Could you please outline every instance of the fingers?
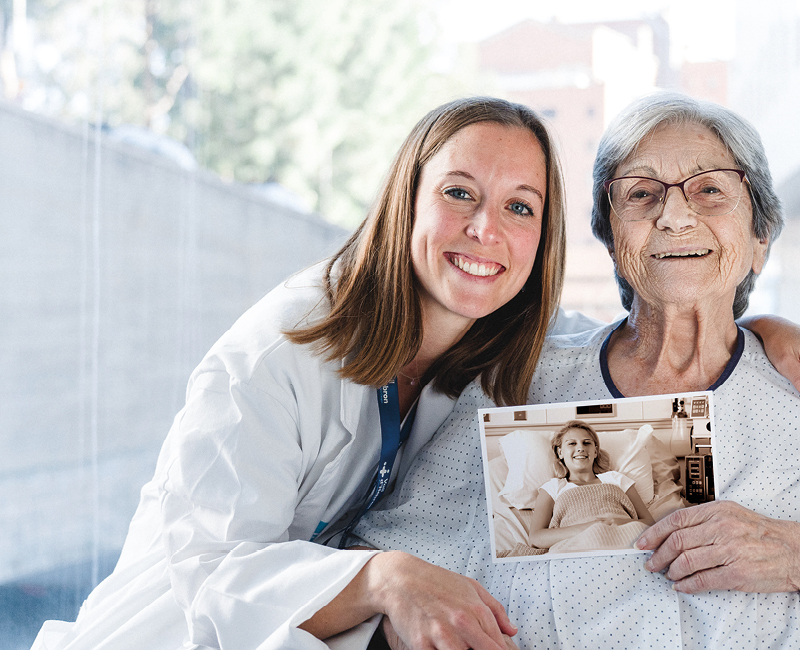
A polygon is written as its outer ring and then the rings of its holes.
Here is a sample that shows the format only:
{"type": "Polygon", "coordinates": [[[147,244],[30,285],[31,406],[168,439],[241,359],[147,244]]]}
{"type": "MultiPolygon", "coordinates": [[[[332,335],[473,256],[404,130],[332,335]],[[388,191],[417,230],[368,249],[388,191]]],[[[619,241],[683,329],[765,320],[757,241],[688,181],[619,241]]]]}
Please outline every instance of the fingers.
{"type": "Polygon", "coordinates": [[[512,624],[502,605],[485,590],[482,586],[478,584],[479,589],[479,594],[483,602],[488,606],[494,617],[494,620],[502,635],[513,636],[518,632],[518,628],[512,624]]]}
{"type": "Polygon", "coordinates": [[[723,547],[727,540],[737,537],[737,532],[742,522],[741,519],[748,511],[732,502],[713,502],[676,511],[644,532],[635,545],[641,550],[655,549],[653,554],[645,564],[646,569],[653,572],[659,572],[669,568],[673,575],[667,575],[672,579],[678,580],[693,572],[720,565],[726,561],[723,547]],[[708,547],[706,551],[688,554],[686,552],[708,547]]]}
{"type": "Polygon", "coordinates": [[[717,511],[730,502],[715,501],[708,503],[677,510],[648,528],[638,539],[635,545],[639,550],[653,550],[660,547],[675,532],[691,526],[697,526],[714,516],[717,511]]]}
{"type": "MultiPolygon", "coordinates": [[[[674,531],[667,537],[661,545],[656,548],[652,555],[645,563],[645,568],[652,572],[660,572],[672,566],[683,554],[709,543],[704,534],[706,532],[693,527],[674,531]]],[[[670,579],[679,579],[679,577],[674,577],[670,579]]]]}
{"type": "MultiPolygon", "coordinates": [[[[736,560],[735,556],[731,555],[726,545],[710,545],[706,546],[696,546],[691,549],[682,552],[667,566],[665,575],[669,580],[677,582],[702,572],[731,564],[736,560]]],[[[707,575],[703,580],[709,580],[707,575]]]]}
{"type": "Polygon", "coordinates": [[[386,614],[399,639],[413,650],[463,650],[468,647],[477,650],[506,650],[503,634],[513,635],[517,630],[509,621],[501,605],[476,581],[425,562],[408,554],[394,551],[386,553],[386,567],[374,589],[377,604],[376,609],[386,614]]]}
{"type": "Polygon", "coordinates": [[[410,650],[408,646],[400,639],[393,627],[389,618],[384,616],[381,622],[381,628],[388,645],[391,650],[410,650]]]}
{"type": "Polygon", "coordinates": [[[672,588],[676,591],[683,593],[697,593],[705,591],[724,589],[734,589],[735,587],[729,586],[731,581],[728,570],[724,567],[716,567],[695,573],[673,583],[672,588]]]}
{"type": "MultiPolygon", "coordinates": [[[[516,633],[516,628],[512,627],[502,607],[478,582],[471,581],[482,601],[483,605],[472,609],[465,609],[455,612],[453,627],[460,632],[459,636],[465,641],[472,650],[504,650],[506,646],[497,616],[501,613],[507,628],[513,630],[509,635],[516,633]],[[474,626],[477,621],[478,627],[474,626]],[[490,601],[494,608],[490,606],[490,601]]],[[[464,648],[456,641],[454,648],[464,648]]]]}
{"type": "Polygon", "coordinates": [[[646,531],[637,542],[637,547],[655,547],[653,554],[645,563],[645,569],[654,572],[664,572],[677,591],[688,593],[717,589],[731,589],[753,592],[793,591],[800,577],[800,525],[794,522],[776,520],[760,515],[731,502],[716,502],[690,508],[674,513],[646,531]],[[649,535],[654,528],[658,528],[653,535],[649,535]]]}

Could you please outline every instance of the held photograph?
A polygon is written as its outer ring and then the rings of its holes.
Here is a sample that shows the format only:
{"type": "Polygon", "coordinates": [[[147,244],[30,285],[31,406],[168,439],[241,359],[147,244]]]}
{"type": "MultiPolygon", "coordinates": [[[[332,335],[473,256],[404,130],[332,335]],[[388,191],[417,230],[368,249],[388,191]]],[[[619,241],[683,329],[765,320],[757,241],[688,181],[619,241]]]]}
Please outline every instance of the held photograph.
{"type": "Polygon", "coordinates": [[[493,562],[533,561],[568,557],[637,553],[634,543],[646,528],[677,509],[714,500],[714,456],[712,392],[698,392],[668,395],[487,409],[478,410],[493,562]]]}

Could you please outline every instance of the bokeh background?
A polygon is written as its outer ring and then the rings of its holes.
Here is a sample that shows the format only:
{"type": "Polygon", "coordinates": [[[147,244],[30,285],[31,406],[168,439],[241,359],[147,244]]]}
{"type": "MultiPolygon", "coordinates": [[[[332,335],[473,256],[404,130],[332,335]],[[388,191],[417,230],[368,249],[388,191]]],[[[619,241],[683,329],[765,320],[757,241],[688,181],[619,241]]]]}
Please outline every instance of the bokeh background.
{"type": "Polygon", "coordinates": [[[772,312],[800,321],[800,119],[800,3],[793,0],[666,1],[364,0],[0,0],[0,417],[0,648],[29,648],[43,619],[73,619],[88,590],[113,568],[142,484],[151,476],[162,439],[180,406],[188,375],[212,343],[244,310],[288,275],[334,251],[363,217],[391,158],[408,130],[428,109],[457,96],[488,93],[528,104],[544,116],[556,133],[567,178],[569,246],[564,306],[608,321],[621,311],[607,253],[589,234],[591,167],[599,138],[611,118],[631,100],[659,88],[673,89],[729,106],[749,119],[762,135],[788,221],[750,303],[753,312],[772,312]]]}

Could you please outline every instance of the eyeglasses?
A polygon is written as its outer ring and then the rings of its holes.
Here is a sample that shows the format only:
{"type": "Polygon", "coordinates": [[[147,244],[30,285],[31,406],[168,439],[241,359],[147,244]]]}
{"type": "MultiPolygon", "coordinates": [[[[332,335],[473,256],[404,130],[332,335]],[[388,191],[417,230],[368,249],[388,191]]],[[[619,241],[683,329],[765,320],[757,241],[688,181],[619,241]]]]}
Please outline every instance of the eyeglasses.
{"type": "Polygon", "coordinates": [[[611,206],[617,216],[623,221],[641,221],[658,219],[662,213],[668,190],[673,187],[679,187],[687,203],[693,211],[702,216],[722,216],[730,213],[738,206],[742,193],[742,186],[746,178],[744,171],[733,169],[717,169],[696,174],[678,183],[669,184],[653,178],[636,176],[620,177],[603,183],[611,206]]]}

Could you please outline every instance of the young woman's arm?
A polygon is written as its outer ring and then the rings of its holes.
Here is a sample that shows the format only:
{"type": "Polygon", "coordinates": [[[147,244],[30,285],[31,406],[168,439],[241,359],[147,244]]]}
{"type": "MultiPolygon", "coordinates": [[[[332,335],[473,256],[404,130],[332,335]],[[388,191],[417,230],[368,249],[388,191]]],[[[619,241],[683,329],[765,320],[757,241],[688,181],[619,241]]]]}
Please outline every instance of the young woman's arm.
{"type": "Polygon", "coordinates": [[[529,538],[531,545],[540,548],[549,548],[562,540],[570,538],[586,529],[596,522],[591,522],[558,528],[548,528],[552,517],[554,502],[551,496],[545,490],[540,489],[537,498],[531,524],[531,532],[529,538]]]}
{"type": "Polygon", "coordinates": [[[648,526],[652,526],[655,522],[646,505],[643,501],[634,485],[627,490],[626,494],[635,507],[637,513],[638,519],[648,526]]]}
{"type": "Polygon", "coordinates": [[[430,564],[407,553],[396,551],[386,551],[373,556],[351,582],[327,605],[298,627],[323,640],[352,627],[380,612],[387,616],[400,639],[410,648],[447,647],[469,647],[478,650],[507,650],[504,635],[512,636],[518,631],[510,622],[502,606],[477,581],[430,564]]]}

